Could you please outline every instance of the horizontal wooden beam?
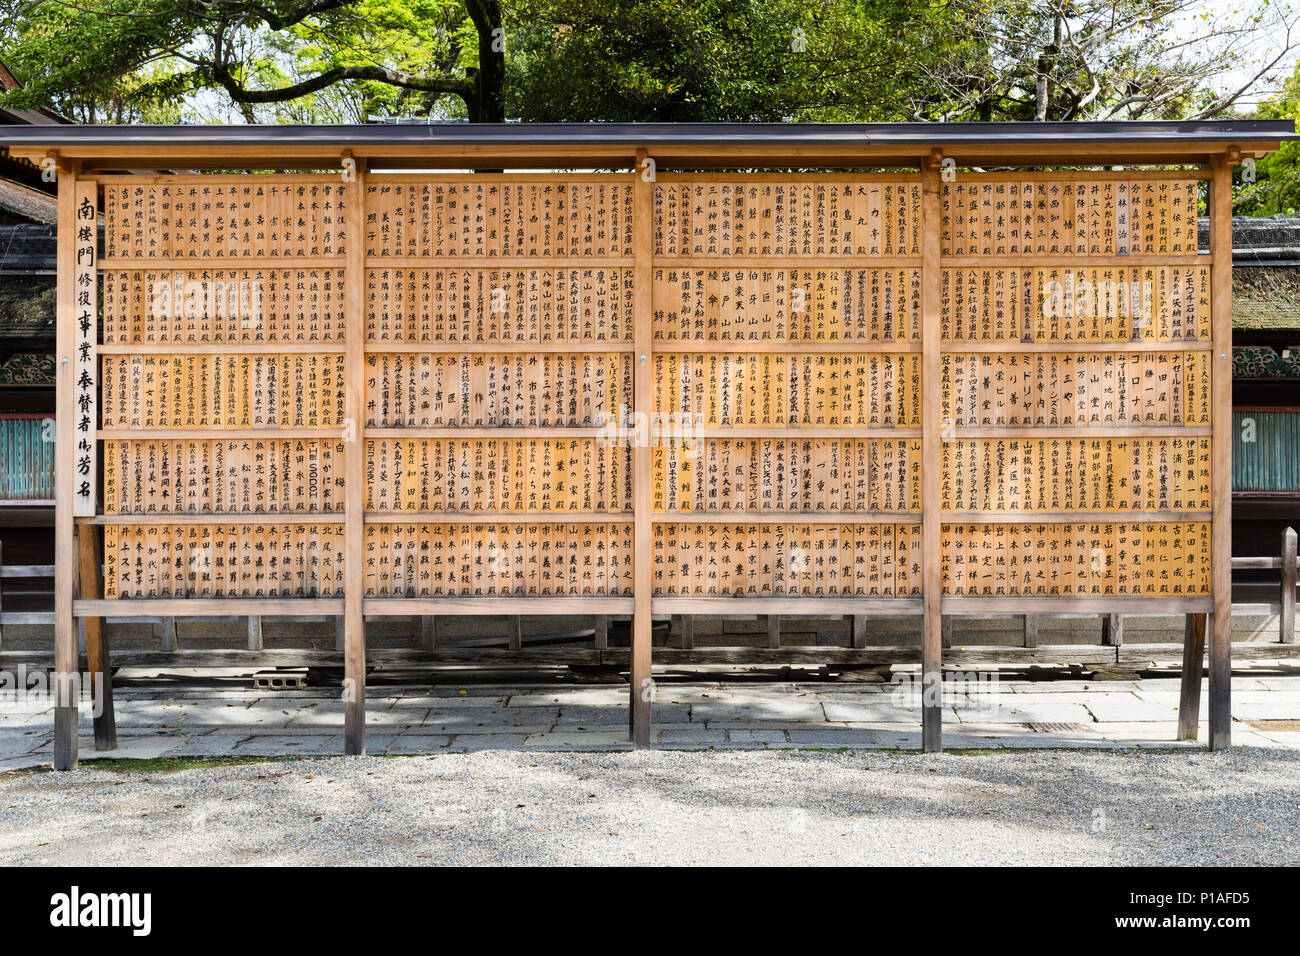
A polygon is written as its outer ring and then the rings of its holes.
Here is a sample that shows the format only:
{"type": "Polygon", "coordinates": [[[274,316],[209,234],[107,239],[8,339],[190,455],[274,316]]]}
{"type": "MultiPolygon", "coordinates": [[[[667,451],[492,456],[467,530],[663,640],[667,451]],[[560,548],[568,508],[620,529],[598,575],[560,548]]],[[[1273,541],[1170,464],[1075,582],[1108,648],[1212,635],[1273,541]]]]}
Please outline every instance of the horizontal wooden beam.
{"type": "Polygon", "coordinates": [[[55,574],[54,565],[9,565],[0,567],[0,578],[19,579],[41,577],[51,577],[55,574]]]}
{"type": "Polygon", "coordinates": [[[1008,596],[1004,597],[943,597],[941,613],[959,615],[977,615],[991,613],[1019,613],[1050,614],[1060,612],[1108,614],[1112,613],[1157,615],[1168,614],[1204,613],[1212,607],[1212,598],[1207,596],[1167,597],[1085,596],[1075,597],[1008,596]]]}
{"type": "Polygon", "coordinates": [[[654,613],[679,614],[755,614],[762,615],[855,614],[918,615],[922,613],[921,599],[899,598],[787,597],[720,597],[656,596],[651,600],[654,613]]]}
{"type": "Polygon", "coordinates": [[[660,512],[652,514],[652,521],[659,523],[688,523],[761,524],[919,524],[921,520],[920,514],[908,513],[861,512],[796,512],[690,511],[686,512],[660,512]]]}
{"type": "MultiPolygon", "coordinates": [[[[273,616],[341,613],[341,598],[166,598],[74,600],[73,615],[118,617],[273,616]]],[[[631,614],[632,598],[575,596],[535,597],[454,597],[418,598],[385,597],[364,599],[364,613],[374,616],[436,614],[461,615],[494,615],[631,614]]],[[[654,613],[795,615],[850,614],[917,615],[922,611],[920,599],[902,598],[784,597],[716,597],[658,596],[653,599],[654,613]]],[[[1211,599],[1206,597],[944,597],[941,607],[944,614],[1088,613],[1161,614],[1205,613],[1211,599]]]]}
{"type": "Polygon", "coordinates": [[[482,596],[477,597],[402,598],[366,598],[363,603],[364,613],[369,616],[418,615],[571,615],[632,614],[633,597],[593,597],[587,596],[519,597],[482,596]]]}
{"type": "Polygon", "coordinates": [[[941,512],[942,522],[971,524],[992,523],[1034,524],[1053,523],[1099,523],[1171,522],[1210,521],[1211,512],[1200,511],[1167,511],[1061,512],[981,512],[941,512]]]}
{"type": "Polygon", "coordinates": [[[73,600],[73,617],[113,617],[117,618],[223,616],[238,617],[255,616],[272,617],[309,614],[342,614],[343,598],[152,598],[148,599],[119,599],[73,600]]]}

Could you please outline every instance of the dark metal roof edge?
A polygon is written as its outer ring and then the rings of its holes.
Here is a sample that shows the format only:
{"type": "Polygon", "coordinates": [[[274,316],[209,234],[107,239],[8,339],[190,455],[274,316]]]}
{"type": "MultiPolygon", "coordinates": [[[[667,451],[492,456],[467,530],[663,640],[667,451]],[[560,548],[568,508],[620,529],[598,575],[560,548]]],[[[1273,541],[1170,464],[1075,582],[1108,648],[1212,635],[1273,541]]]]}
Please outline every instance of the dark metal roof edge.
{"type": "Polygon", "coordinates": [[[1285,140],[1296,138],[1293,120],[1232,120],[1228,121],[1186,121],[943,123],[618,123],[472,124],[468,123],[305,125],[79,125],[0,127],[0,142],[17,144],[126,146],[229,145],[425,144],[531,144],[535,143],[680,145],[715,144],[798,144],[896,146],[980,143],[1023,144],[1060,144],[1084,141],[1126,143],[1174,141],[1285,140]]]}

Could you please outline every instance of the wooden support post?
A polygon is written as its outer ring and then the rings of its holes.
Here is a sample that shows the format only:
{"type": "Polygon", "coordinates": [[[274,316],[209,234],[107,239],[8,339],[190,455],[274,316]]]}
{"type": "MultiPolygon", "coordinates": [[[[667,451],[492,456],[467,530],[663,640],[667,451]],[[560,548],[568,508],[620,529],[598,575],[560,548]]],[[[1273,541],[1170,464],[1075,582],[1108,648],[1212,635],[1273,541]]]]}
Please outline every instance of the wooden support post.
{"type": "Polygon", "coordinates": [[[1123,643],[1123,626],[1122,615],[1118,614],[1103,615],[1102,628],[1102,643],[1107,646],[1120,647],[1123,643]]]}
{"type": "Polygon", "coordinates": [[[921,683],[922,697],[922,750],[929,753],[942,750],[942,646],[940,470],[942,448],[941,361],[941,235],[940,178],[941,150],[935,149],[922,161],[921,260],[921,312],[922,346],[921,379],[922,407],[922,582],[923,622],[921,683]]]}
{"type": "Polygon", "coordinates": [[[79,164],[57,158],[58,181],[56,378],[54,655],[55,659],[55,704],[53,762],[54,770],[73,770],[78,762],[77,653],[77,629],[71,608],[77,565],[74,540],[75,438],[75,314],[76,234],[75,207],[79,164]]]}
{"type": "Polygon", "coordinates": [[[649,748],[651,741],[651,725],[654,690],[652,675],[652,533],[651,488],[652,470],[648,426],[653,409],[652,298],[653,210],[653,167],[646,163],[646,150],[639,149],[633,173],[633,239],[634,271],[633,361],[634,371],[633,392],[637,426],[633,431],[632,471],[634,524],[633,529],[633,594],[634,604],[629,675],[630,713],[630,736],[634,749],[649,748]]]}
{"type": "Polygon", "coordinates": [[[604,650],[608,648],[609,617],[606,615],[600,615],[595,617],[594,624],[594,647],[598,650],[604,650]]]}
{"type": "Polygon", "coordinates": [[[1203,614],[1187,614],[1185,622],[1184,649],[1182,669],[1177,739],[1181,741],[1197,740],[1200,708],[1200,696],[1206,635],[1207,616],[1203,614]]]}
{"type": "Polygon", "coordinates": [[[424,651],[434,651],[437,646],[437,617],[430,615],[421,616],[421,646],[424,651]]]}
{"type": "Polygon", "coordinates": [[[508,626],[508,645],[510,650],[519,652],[522,648],[522,617],[517,615],[508,616],[507,622],[508,626]]]}
{"type": "Polygon", "coordinates": [[[1027,648],[1035,648],[1039,646],[1038,641],[1038,615],[1027,614],[1022,617],[1023,639],[1023,646],[1027,648]]]}
{"type": "Polygon", "coordinates": [[[694,649],[694,642],[695,616],[688,614],[680,616],[680,629],[681,647],[684,649],[694,649]]]}
{"type": "Polygon", "coordinates": [[[850,619],[851,621],[851,646],[856,649],[862,648],[866,647],[866,643],[868,626],[868,619],[866,615],[852,615],[850,619]]]}
{"type": "Polygon", "coordinates": [[[1295,626],[1297,575],[1297,532],[1289,527],[1282,532],[1281,559],[1281,606],[1279,618],[1280,630],[1280,641],[1285,644],[1296,644],[1295,626]]]}
{"type": "Polygon", "coordinates": [[[777,615],[768,615],[767,619],[768,643],[768,648],[779,648],[781,645],[780,628],[780,617],[777,615]]]}
{"type": "Polygon", "coordinates": [[[161,622],[162,632],[161,636],[162,640],[162,650],[165,652],[174,652],[177,648],[177,623],[175,618],[169,616],[163,618],[161,622]]]}
{"type": "Polygon", "coordinates": [[[952,615],[941,615],[941,648],[948,649],[952,647],[953,633],[953,628],[954,624],[952,615]]]}
{"type": "Polygon", "coordinates": [[[365,755],[365,697],[366,691],[364,614],[363,609],[364,570],[362,559],[364,544],[364,511],[366,504],[366,479],[364,465],[365,338],[366,334],[364,291],[365,275],[365,170],[363,161],[354,161],[349,152],[343,154],[346,257],[344,300],[345,356],[344,448],[345,452],[344,577],[344,643],[345,677],[343,683],[344,717],[344,752],[348,755],[365,755]]]}
{"type": "Polygon", "coordinates": [[[1209,746],[1213,751],[1231,746],[1231,577],[1232,373],[1232,158],[1229,153],[1214,163],[1210,185],[1211,277],[1211,320],[1212,336],[1211,371],[1212,579],[1213,612],[1210,625],[1209,646],[1209,746]]]}
{"type": "MultiPolygon", "coordinates": [[[[111,668],[109,661],[109,647],[106,632],[106,622],[101,617],[84,617],[83,621],[86,639],[87,674],[91,685],[93,725],[96,751],[116,750],[117,742],[111,668]]],[[[87,599],[97,599],[102,595],[100,529],[93,525],[84,525],[77,530],[80,597],[87,599]]]]}
{"type": "Polygon", "coordinates": [[[249,651],[258,652],[264,650],[264,644],[262,626],[262,618],[259,616],[249,616],[247,622],[247,643],[249,651]]]}

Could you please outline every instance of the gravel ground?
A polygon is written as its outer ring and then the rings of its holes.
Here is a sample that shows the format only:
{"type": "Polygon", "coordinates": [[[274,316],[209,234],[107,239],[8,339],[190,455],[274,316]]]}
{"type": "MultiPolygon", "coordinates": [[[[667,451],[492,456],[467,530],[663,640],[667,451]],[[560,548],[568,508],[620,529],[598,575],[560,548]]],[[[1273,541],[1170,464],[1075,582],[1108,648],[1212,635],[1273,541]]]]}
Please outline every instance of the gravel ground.
{"type": "Polygon", "coordinates": [[[334,758],[170,770],[79,770],[69,774],[19,772],[0,775],[0,864],[545,864],[995,864],[1296,865],[1300,854],[1300,752],[1239,748],[1225,753],[1052,751],[960,755],[800,752],[525,753],[505,751],[398,758],[334,758]]]}

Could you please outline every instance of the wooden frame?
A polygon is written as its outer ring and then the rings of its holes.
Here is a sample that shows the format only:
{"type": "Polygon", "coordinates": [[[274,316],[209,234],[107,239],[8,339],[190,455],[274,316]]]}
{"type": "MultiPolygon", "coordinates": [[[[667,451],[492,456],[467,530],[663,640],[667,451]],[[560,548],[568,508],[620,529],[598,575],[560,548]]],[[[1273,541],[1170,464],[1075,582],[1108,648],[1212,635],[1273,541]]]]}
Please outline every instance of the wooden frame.
{"type": "MultiPolygon", "coordinates": [[[[344,749],[364,754],[365,616],[424,614],[631,614],[633,634],[627,651],[598,647],[599,656],[625,654],[629,665],[630,733],[635,747],[650,746],[652,701],[651,614],[843,614],[854,618],[854,648],[864,639],[865,614],[921,616],[924,750],[941,749],[942,654],[945,616],[978,613],[1026,615],[1026,646],[1037,643],[1028,622],[1035,613],[1210,613],[1211,742],[1213,748],[1230,744],[1230,164],[1276,146],[1277,137],[1239,137],[1235,144],[1214,137],[1162,145],[1156,141],[1041,145],[1038,161],[1205,163],[1209,169],[959,173],[951,186],[944,142],[850,147],[787,142],[747,150],[712,144],[510,147],[412,144],[380,150],[362,136],[338,140],[333,150],[277,147],[248,145],[167,153],[167,165],[265,168],[325,167],[341,161],[351,178],[331,174],[80,176],[79,161],[107,169],[161,162],[163,152],[87,141],[60,152],[59,409],[56,500],[56,672],[76,673],[75,617],[341,614],[347,695],[344,749]],[[626,508],[556,506],[566,492],[547,491],[546,506],[460,509],[424,505],[428,489],[409,491],[418,508],[396,507],[369,474],[378,447],[497,448],[503,443],[570,442],[576,447],[597,439],[588,414],[566,414],[546,423],[476,412],[459,421],[436,409],[413,414],[373,380],[416,381],[417,369],[456,368],[468,396],[496,396],[500,376],[541,364],[569,377],[561,365],[609,361],[609,395],[629,396],[627,411],[642,419],[681,408],[710,411],[695,436],[702,454],[739,455],[747,448],[795,446],[821,475],[839,456],[917,455],[915,466],[883,507],[867,503],[866,491],[887,483],[876,465],[854,466],[871,477],[842,492],[848,510],[796,496],[767,505],[766,492],[744,487],[719,505],[718,492],[697,482],[694,464],[654,450],[641,428],[630,451],[630,499],[626,508]],[[104,205],[110,239],[95,269],[114,278],[114,310],[129,309],[132,275],[143,281],[147,270],[213,274],[252,270],[314,273],[332,269],[308,295],[337,296],[339,320],[318,337],[286,319],[271,338],[231,330],[228,338],[200,334],[197,340],[182,322],[108,335],[97,348],[103,364],[104,421],[93,425],[97,439],[114,445],[105,473],[115,478],[128,442],[179,457],[181,447],[210,449],[231,438],[248,443],[297,442],[307,456],[341,455],[339,497],[317,498],[311,507],[251,510],[211,505],[237,494],[214,491],[204,506],[118,513],[105,490],[103,512],[74,519],[71,496],[76,196],[100,188],[117,191],[104,205]],[[530,584],[501,592],[413,587],[416,573],[403,564],[400,574],[382,545],[371,549],[372,534],[409,542],[394,551],[416,561],[413,540],[479,541],[473,547],[517,552],[510,525],[599,528],[603,549],[627,531],[628,588],[572,582],[551,593],[530,584]],[[1014,447],[1027,474],[1048,445],[1063,448],[1071,475],[1089,445],[1140,457],[1183,455],[1181,470],[1207,476],[1152,506],[1106,499],[1104,508],[1080,507],[1076,501],[1027,509],[1002,503],[1005,488],[976,502],[968,490],[961,497],[944,485],[944,456],[988,454],[983,446],[1014,447]],[[90,587],[98,566],[90,533],[100,526],[117,544],[136,534],[169,556],[206,527],[220,523],[235,542],[240,535],[299,535],[278,554],[337,539],[343,557],[284,558],[293,574],[315,575],[323,584],[294,597],[287,584],[229,597],[217,586],[139,587],[124,597],[119,591],[115,554],[106,550],[106,592],[90,587]],[[985,540],[1003,552],[1028,525],[1055,528],[1039,549],[1038,582],[1044,573],[1069,579],[1061,554],[1078,564],[1085,540],[1110,541],[1117,533],[1138,548],[1161,547],[1161,539],[1209,541],[1207,586],[1185,590],[1146,584],[1135,574],[1131,586],[1104,565],[1095,581],[1063,588],[1036,583],[1028,589],[959,584],[956,566],[946,569],[950,546],[985,540]],[[587,269],[582,295],[609,297],[608,314],[619,331],[548,333],[488,317],[497,332],[448,332],[438,307],[407,276],[437,272],[465,288],[488,288],[486,276],[503,276],[490,291],[530,303],[555,292],[531,278],[587,269]],[[1171,334],[1097,325],[1087,334],[1044,332],[1030,284],[1061,268],[1084,277],[1146,269],[1181,323],[1171,334]],[[1029,421],[995,390],[984,394],[980,371],[1014,360],[1013,388],[1026,392],[1052,384],[1019,369],[1050,366],[1161,381],[1174,377],[1180,391],[1154,412],[1057,415],[1058,396],[1044,399],[1054,411],[1029,421]],[[200,354],[216,375],[291,357],[283,369],[325,383],[291,397],[289,410],[200,416],[177,427],[182,410],[169,393],[177,369],[200,354]],[[249,183],[263,190],[257,203],[291,203],[293,226],[245,233],[249,249],[221,233],[220,201],[207,237],[167,238],[164,248],[138,226],[165,217],[166,189],[230,188],[231,224],[249,183]],[[386,167],[500,164],[518,156],[631,167],[631,174],[373,174],[367,162],[383,162],[386,167]],[[775,540],[778,556],[796,540],[810,542],[811,584],[754,585],[754,541],[775,540]],[[891,552],[885,561],[897,586],[838,585],[860,571],[839,563],[841,553],[857,560],[863,542],[889,541],[915,549],[915,582],[900,569],[912,551],[891,552]],[[865,162],[912,167],[916,172],[773,173],[655,171],[658,166],[848,165],[865,162]],[[777,288],[777,300],[807,277],[833,276],[814,318],[783,312],[772,320],[767,289],[777,288]],[[574,211],[561,230],[540,232],[557,190],[626,190],[624,199],[591,199],[592,216],[574,211]],[[1212,225],[1211,255],[1197,255],[1194,213],[1179,190],[1209,181],[1212,225]],[[1116,226],[1117,196],[1156,195],[1149,223],[1116,226]],[[695,333],[672,332],[661,309],[666,295],[697,303],[681,315],[705,315],[695,333]],[[718,299],[713,290],[725,272],[757,272],[743,309],[728,293],[718,299]],[[872,288],[849,339],[827,329],[849,328],[839,316],[849,288],[872,288]],[[154,368],[155,397],[139,415],[118,396],[144,387],[126,380],[154,368]],[[887,414],[845,412],[865,387],[899,405],[887,414]],[[821,239],[778,232],[782,226],[753,225],[816,216],[821,239]],[[672,369],[705,369],[715,395],[679,384],[672,369]],[[667,238],[669,209],[684,222],[697,215],[690,245],[667,238]],[[781,386],[764,390],[745,384],[753,370],[774,368],[781,386]],[[983,337],[957,334],[959,312],[987,321],[983,337]],[[694,576],[701,565],[714,571],[679,584],[672,578],[679,551],[694,576]],[[882,336],[873,330],[898,297],[898,324],[882,336]],[[826,399],[785,402],[798,388],[825,388],[826,399]],[[116,241],[130,190],[135,230],[116,241]],[[1172,224],[1161,218],[1177,205],[1177,240],[1154,236],[1172,224]],[[520,247],[494,248],[485,236],[512,235],[520,247]],[[81,563],[82,597],[73,600],[73,570],[81,563]],[[516,197],[493,208],[481,201],[489,193],[516,197]],[[765,393],[779,395],[771,413],[757,411],[765,393]],[[1001,197],[1036,196],[1003,212],[1001,197]],[[690,195],[711,197],[696,212],[685,208],[690,195]],[[385,315],[399,316],[406,332],[385,327],[385,315]],[[293,190],[313,190],[309,204],[289,198],[293,190]],[[1061,250],[1054,231],[1077,229],[1061,250]],[[710,543],[688,555],[685,537],[710,543]],[[994,292],[974,288],[996,271],[994,292]],[[663,405],[678,387],[690,400],[663,405]],[[1018,224],[1006,240],[1000,217],[1018,224]],[[730,403],[751,402],[751,412],[737,413],[730,403]],[[1195,305],[1203,270],[1208,291],[1195,305]],[[907,401],[915,401],[915,417],[902,412],[907,401]]],[[[75,701],[59,697],[55,767],[76,765],[75,701]]],[[[1027,162],[1033,149],[948,141],[962,165],[997,159],[1027,162]]],[[[779,622],[764,653],[784,658],[798,650],[780,646],[779,622]]],[[[106,648],[96,646],[91,669],[106,669],[106,648]]],[[[484,315],[457,305],[467,329],[484,315]]],[[[988,476],[987,466],[962,458],[965,471],[988,476]]],[[[1113,403],[1110,393],[1085,391],[1090,402],[1113,403]]],[[[453,650],[433,647],[431,626],[423,642],[431,655],[453,650]]],[[[550,530],[539,531],[538,547],[551,547],[550,530]]],[[[268,222],[287,213],[267,204],[268,222]]],[[[581,379],[589,397],[597,379],[581,379]]],[[[274,397],[274,385],[254,393],[274,397]]]]}

